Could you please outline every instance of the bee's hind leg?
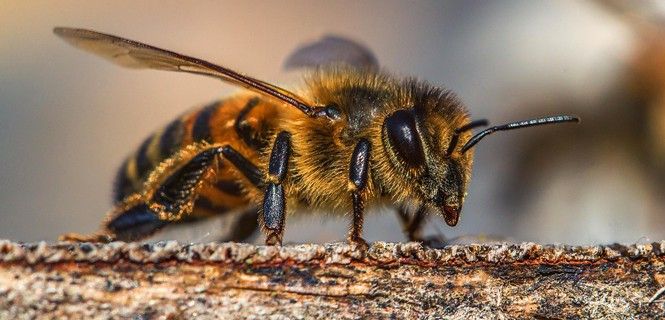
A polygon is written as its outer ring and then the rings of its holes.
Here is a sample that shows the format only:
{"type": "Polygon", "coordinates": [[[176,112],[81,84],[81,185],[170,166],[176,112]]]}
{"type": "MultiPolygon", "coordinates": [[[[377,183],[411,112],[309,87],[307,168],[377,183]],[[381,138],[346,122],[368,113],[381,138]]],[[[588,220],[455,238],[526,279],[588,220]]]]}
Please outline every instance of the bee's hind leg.
{"type": "Polygon", "coordinates": [[[163,167],[153,174],[146,184],[150,191],[143,194],[134,194],[127,197],[108,214],[100,230],[92,235],[67,234],[62,236],[61,240],[78,241],[106,242],[115,240],[130,241],[136,241],[147,237],[158,231],[170,222],[179,220],[193,211],[194,202],[198,196],[198,191],[203,185],[206,180],[214,176],[216,165],[216,159],[227,150],[223,147],[201,147],[201,150],[195,150],[195,155],[180,167],[175,160],[173,166],[163,167]]]}
{"type": "MultiPolygon", "coordinates": [[[[134,207],[130,207],[120,215],[108,222],[106,226],[121,240],[136,240],[147,237],[160,229],[170,222],[180,221],[192,213],[201,188],[216,177],[216,171],[219,166],[218,160],[222,157],[238,169],[253,184],[259,186],[263,183],[260,170],[241,154],[229,145],[219,147],[201,146],[194,156],[183,165],[173,172],[166,170],[164,174],[167,179],[155,179],[162,182],[156,186],[145,204],[140,204],[134,207]]],[[[248,217],[256,219],[256,214],[243,214],[238,223],[244,223],[232,232],[232,240],[241,239],[252,234],[244,228],[246,227],[256,226],[256,222],[245,222],[248,217]]]]}

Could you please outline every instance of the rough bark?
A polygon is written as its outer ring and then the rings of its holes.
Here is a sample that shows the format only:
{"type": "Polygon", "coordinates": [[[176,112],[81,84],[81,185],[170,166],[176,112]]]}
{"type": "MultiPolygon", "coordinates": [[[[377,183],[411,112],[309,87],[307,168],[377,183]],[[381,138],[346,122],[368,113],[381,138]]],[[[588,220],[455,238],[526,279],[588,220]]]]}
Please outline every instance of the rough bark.
{"type": "Polygon", "coordinates": [[[664,302],[654,294],[665,285],[665,242],[627,246],[543,246],[532,243],[452,246],[441,249],[425,248],[416,243],[374,243],[365,255],[346,244],[306,245],[271,247],[229,243],[195,244],[185,245],[174,242],[162,242],[154,244],[116,243],[102,245],[61,243],[19,244],[0,240],[0,318],[70,318],[203,319],[210,318],[291,319],[306,318],[485,319],[527,318],[534,319],[588,318],[596,319],[661,318],[665,315],[664,302]]]}

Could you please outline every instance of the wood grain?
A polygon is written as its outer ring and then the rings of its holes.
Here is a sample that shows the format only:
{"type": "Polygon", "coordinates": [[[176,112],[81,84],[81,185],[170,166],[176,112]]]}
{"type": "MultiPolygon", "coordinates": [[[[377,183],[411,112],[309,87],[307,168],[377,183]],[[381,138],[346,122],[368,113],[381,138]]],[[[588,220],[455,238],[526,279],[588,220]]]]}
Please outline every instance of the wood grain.
{"type": "Polygon", "coordinates": [[[556,319],[572,318],[593,319],[655,319],[665,316],[664,301],[653,295],[665,285],[665,242],[625,246],[544,246],[531,243],[451,246],[440,249],[425,248],[416,243],[374,243],[364,255],[348,244],[304,245],[271,247],[232,243],[184,244],[165,242],[150,244],[126,243],[94,244],[54,243],[21,244],[0,240],[0,318],[56,318],[215,319],[300,319],[323,318],[353,319],[362,318],[411,319],[511,319],[515,318],[556,319]]]}

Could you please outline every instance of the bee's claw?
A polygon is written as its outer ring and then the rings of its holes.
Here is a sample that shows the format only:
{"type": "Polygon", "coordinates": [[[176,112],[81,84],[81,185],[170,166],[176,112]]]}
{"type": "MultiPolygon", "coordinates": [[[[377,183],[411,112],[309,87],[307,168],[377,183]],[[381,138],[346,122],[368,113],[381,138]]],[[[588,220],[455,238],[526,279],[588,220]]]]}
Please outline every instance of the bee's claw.
{"type": "Polygon", "coordinates": [[[354,249],[363,253],[364,256],[369,249],[369,244],[363,238],[357,237],[359,238],[351,239],[349,240],[349,244],[351,244],[354,248],[354,249]]]}

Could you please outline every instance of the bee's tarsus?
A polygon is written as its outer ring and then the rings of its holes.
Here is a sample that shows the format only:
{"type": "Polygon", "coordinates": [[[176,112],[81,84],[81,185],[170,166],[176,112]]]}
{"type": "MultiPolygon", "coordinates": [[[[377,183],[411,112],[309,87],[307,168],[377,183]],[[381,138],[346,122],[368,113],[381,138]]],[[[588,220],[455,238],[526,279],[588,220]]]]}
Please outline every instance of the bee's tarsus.
{"type": "Polygon", "coordinates": [[[268,233],[266,240],[266,245],[282,245],[286,205],[285,204],[285,198],[284,189],[282,184],[269,183],[266,188],[263,205],[263,224],[268,233]]]}

